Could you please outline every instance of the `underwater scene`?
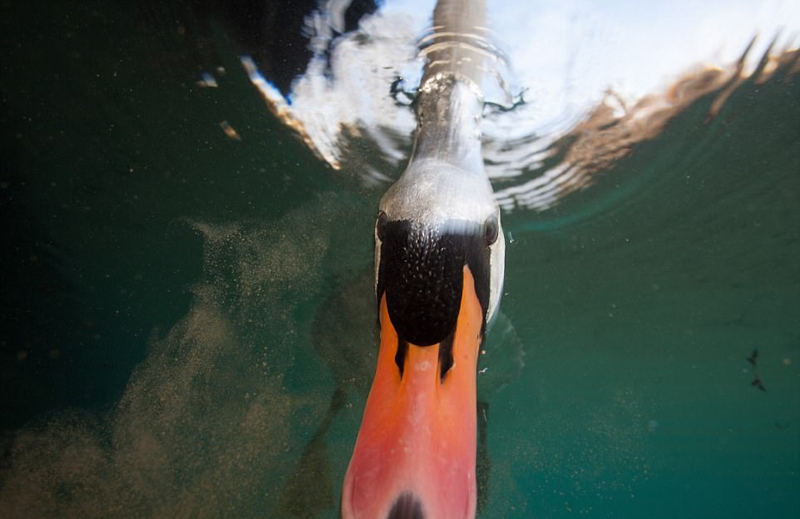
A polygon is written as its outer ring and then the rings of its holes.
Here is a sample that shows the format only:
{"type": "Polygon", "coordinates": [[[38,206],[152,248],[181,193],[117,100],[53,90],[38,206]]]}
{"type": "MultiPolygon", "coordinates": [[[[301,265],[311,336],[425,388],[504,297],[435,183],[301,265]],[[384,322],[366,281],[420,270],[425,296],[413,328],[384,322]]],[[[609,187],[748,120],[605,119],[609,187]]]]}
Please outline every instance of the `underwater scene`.
{"type": "MultiPolygon", "coordinates": [[[[0,0],[0,211],[3,226],[0,300],[0,517],[339,517],[342,489],[378,362],[375,247],[379,200],[405,169],[412,153],[423,70],[444,44],[431,24],[435,0],[240,0],[38,1],[0,0]]],[[[502,218],[506,275],[500,305],[480,348],[477,369],[477,518],[643,517],[798,518],[800,504],[800,3],[792,1],[633,2],[629,1],[489,2],[485,33],[444,43],[476,50],[490,63],[481,81],[480,151],[502,218]]]]}

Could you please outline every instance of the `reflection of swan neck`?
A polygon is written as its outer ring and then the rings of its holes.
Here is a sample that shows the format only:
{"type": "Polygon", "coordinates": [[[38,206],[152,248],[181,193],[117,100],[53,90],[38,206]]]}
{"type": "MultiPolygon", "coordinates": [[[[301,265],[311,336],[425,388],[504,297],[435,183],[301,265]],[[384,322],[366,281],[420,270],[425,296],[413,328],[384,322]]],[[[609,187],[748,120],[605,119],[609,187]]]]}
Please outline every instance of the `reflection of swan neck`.
{"type": "Polygon", "coordinates": [[[480,86],[486,67],[486,62],[492,47],[487,40],[485,0],[456,1],[450,0],[439,0],[434,11],[432,32],[420,42],[420,49],[427,59],[422,82],[422,89],[428,81],[443,74],[455,76],[480,86]]]}
{"type": "Polygon", "coordinates": [[[434,12],[434,31],[421,42],[421,51],[426,57],[426,64],[417,99],[417,114],[418,124],[412,161],[431,158],[445,161],[470,171],[483,173],[480,125],[483,102],[483,94],[480,86],[486,69],[487,56],[485,32],[485,0],[463,2],[440,0],[434,12]]]}

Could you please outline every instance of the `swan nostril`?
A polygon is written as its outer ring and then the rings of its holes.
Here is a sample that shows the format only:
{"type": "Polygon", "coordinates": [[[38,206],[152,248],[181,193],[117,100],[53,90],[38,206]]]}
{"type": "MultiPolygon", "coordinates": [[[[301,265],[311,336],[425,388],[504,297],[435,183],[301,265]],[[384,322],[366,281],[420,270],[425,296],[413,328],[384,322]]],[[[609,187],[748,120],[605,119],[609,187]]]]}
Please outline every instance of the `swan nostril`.
{"type": "Polygon", "coordinates": [[[421,502],[412,494],[407,492],[402,494],[398,497],[388,515],[387,519],[425,519],[421,502]]]}

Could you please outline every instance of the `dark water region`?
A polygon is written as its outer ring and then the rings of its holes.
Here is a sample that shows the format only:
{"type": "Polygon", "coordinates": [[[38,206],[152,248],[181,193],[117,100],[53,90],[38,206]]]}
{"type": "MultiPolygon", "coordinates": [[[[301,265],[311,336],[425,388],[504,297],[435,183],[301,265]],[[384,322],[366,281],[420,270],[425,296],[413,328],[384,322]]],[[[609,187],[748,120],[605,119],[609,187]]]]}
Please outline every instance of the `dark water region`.
{"type": "MultiPolygon", "coordinates": [[[[245,44],[213,4],[178,12],[186,27],[154,26],[174,4],[2,2],[0,214],[3,222],[0,329],[1,441],[0,516],[5,517],[333,517],[375,363],[371,229],[380,190],[368,190],[318,161],[266,108],[238,61],[245,44]],[[220,66],[219,88],[198,88],[201,71],[220,66]],[[226,136],[222,122],[237,130],[239,140],[226,136]]],[[[595,184],[545,211],[515,210],[503,216],[509,240],[503,314],[490,334],[479,377],[489,462],[482,465],[482,517],[648,516],[655,517],[796,517],[800,512],[800,150],[800,83],[785,67],[767,81],[748,80],[737,86],[715,117],[708,117],[718,93],[702,96],[673,118],[656,138],[639,143],[600,174],[595,184]]],[[[286,71],[267,50],[258,65],[286,71]]]]}

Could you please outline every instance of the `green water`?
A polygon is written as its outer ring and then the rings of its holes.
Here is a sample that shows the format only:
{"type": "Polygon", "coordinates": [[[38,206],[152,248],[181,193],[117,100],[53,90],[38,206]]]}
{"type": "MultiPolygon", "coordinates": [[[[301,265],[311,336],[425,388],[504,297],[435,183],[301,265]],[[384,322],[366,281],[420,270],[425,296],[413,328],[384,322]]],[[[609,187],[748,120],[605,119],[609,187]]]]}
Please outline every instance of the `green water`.
{"type": "MultiPolygon", "coordinates": [[[[233,44],[216,34],[214,55],[227,69],[218,89],[201,89],[184,44],[149,29],[131,6],[96,3],[2,3],[2,72],[0,204],[3,225],[0,330],[0,517],[335,517],[343,475],[356,435],[376,356],[372,294],[372,225],[380,191],[366,190],[320,163],[270,115],[239,65],[233,44]],[[218,125],[225,120],[240,133],[241,142],[227,138],[218,125]]],[[[503,216],[509,242],[503,317],[491,334],[479,381],[487,409],[481,517],[797,517],[800,513],[800,134],[799,77],[781,75],[764,84],[746,83],[736,90],[716,119],[706,120],[712,97],[701,99],[605,174],[598,184],[544,213],[520,211],[503,216]],[[753,369],[746,359],[757,347],[763,392],[752,386],[753,369]]]]}

